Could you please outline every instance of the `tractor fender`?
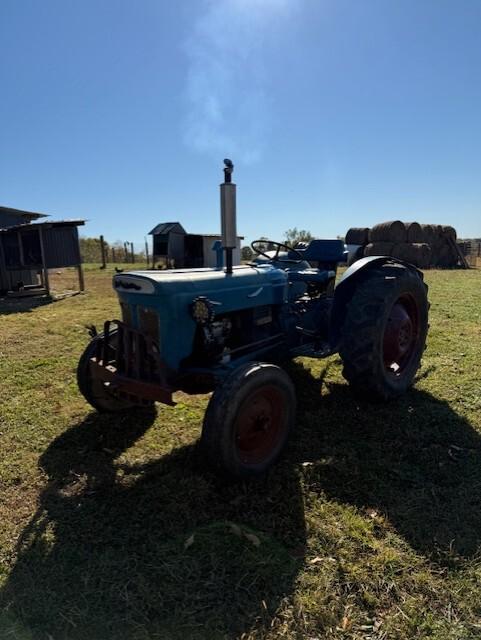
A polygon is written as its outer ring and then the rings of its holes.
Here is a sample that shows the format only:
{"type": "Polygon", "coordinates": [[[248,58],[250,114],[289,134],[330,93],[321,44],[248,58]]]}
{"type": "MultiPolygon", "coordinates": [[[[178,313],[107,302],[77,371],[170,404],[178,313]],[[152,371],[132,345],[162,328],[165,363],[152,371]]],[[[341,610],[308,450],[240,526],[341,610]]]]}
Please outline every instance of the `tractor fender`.
{"type": "Polygon", "coordinates": [[[400,259],[394,258],[387,256],[369,256],[358,260],[345,271],[338,283],[334,292],[334,298],[330,316],[329,327],[329,342],[333,351],[337,350],[339,343],[342,327],[346,313],[346,309],[349,302],[359,281],[370,271],[374,268],[386,263],[395,264],[401,264],[415,272],[423,279],[423,274],[415,266],[400,259]]]}

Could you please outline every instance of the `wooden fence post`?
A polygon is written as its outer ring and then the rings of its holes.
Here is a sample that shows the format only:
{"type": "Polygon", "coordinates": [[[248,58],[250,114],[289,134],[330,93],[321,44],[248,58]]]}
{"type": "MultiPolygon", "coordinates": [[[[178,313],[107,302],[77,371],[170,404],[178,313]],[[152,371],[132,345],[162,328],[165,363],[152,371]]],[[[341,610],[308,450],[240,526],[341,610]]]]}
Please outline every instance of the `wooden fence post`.
{"type": "Polygon", "coordinates": [[[146,263],[148,269],[149,267],[149,252],[147,238],[143,238],[145,239],[145,247],[146,263]]]}
{"type": "Polygon", "coordinates": [[[77,266],[79,285],[79,289],[82,293],[85,289],[84,275],[83,271],[83,267],[81,263],[80,262],[77,266]]]}
{"type": "Polygon", "coordinates": [[[105,246],[104,239],[103,235],[100,235],[100,240],[101,260],[102,263],[100,269],[105,269],[106,267],[106,261],[105,246]]]}
{"type": "Polygon", "coordinates": [[[48,296],[50,296],[50,287],[49,280],[48,269],[46,265],[46,260],[44,242],[42,230],[40,225],[38,228],[41,252],[42,266],[44,285],[48,296]]]}

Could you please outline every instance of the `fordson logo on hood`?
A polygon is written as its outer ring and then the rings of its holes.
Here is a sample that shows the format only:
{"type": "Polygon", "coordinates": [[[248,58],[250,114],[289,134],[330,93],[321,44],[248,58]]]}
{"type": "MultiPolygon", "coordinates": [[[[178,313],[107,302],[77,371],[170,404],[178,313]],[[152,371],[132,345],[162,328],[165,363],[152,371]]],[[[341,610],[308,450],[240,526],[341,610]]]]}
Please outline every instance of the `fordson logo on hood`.
{"type": "Polygon", "coordinates": [[[155,290],[153,283],[146,279],[133,276],[122,276],[114,276],[113,281],[113,286],[115,290],[124,291],[131,293],[153,294],[155,290]]]}

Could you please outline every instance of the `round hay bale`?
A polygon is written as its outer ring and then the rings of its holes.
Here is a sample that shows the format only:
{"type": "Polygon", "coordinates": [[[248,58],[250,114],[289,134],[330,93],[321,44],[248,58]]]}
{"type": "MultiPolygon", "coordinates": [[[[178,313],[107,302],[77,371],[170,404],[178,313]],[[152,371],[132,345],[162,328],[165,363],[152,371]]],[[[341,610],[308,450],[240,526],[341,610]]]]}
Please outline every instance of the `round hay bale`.
{"type": "Polygon", "coordinates": [[[431,248],[429,244],[425,243],[415,243],[412,245],[417,247],[418,259],[417,266],[424,269],[429,268],[431,264],[431,248]]]}
{"type": "Polygon", "coordinates": [[[426,243],[403,243],[401,244],[394,245],[392,252],[392,256],[412,264],[420,268],[426,268],[430,266],[431,252],[431,247],[426,243]]]}
{"type": "Polygon", "coordinates": [[[434,238],[430,243],[432,247],[436,253],[442,253],[446,251],[445,248],[448,244],[447,239],[443,232],[443,227],[440,225],[432,225],[434,230],[434,238]]]}
{"type": "Polygon", "coordinates": [[[411,250],[411,245],[406,243],[398,243],[393,246],[392,252],[392,256],[399,259],[407,262],[411,262],[412,253],[411,250]]]}
{"type": "Polygon", "coordinates": [[[345,242],[346,244],[359,245],[366,245],[369,241],[369,228],[351,228],[346,232],[345,242]]]}
{"type": "Polygon", "coordinates": [[[390,256],[394,245],[392,242],[377,242],[375,243],[369,243],[364,249],[364,256],[390,256]]]}
{"type": "Polygon", "coordinates": [[[347,266],[351,266],[355,262],[360,259],[364,257],[364,245],[357,245],[353,244],[351,245],[346,244],[346,247],[349,253],[348,254],[347,266]]]}
{"type": "Polygon", "coordinates": [[[437,253],[436,267],[445,268],[456,267],[458,263],[458,257],[450,245],[446,244],[438,250],[437,253]]]}
{"type": "Polygon", "coordinates": [[[392,243],[401,243],[406,241],[406,228],[403,222],[399,220],[395,221],[379,223],[372,228],[369,235],[369,239],[371,243],[389,242],[392,243]]]}
{"type": "Polygon", "coordinates": [[[406,239],[408,243],[425,243],[426,241],[425,235],[422,228],[420,224],[416,222],[411,222],[409,223],[405,223],[406,231],[406,239]]]}
{"type": "Polygon", "coordinates": [[[424,242],[431,244],[435,241],[436,233],[433,225],[431,224],[422,224],[421,227],[423,234],[424,238],[424,242]]]}
{"type": "Polygon", "coordinates": [[[455,228],[451,226],[447,225],[442,225],[442,230],[444,237],[449,238],[451,238],[455,243],[457,239],[457,234],[455,228]]]}
{"type": "Polygon", "coordinates": [[[441,258],[440,253],[441,255],[441,249],[433,244],[434,245],[430,245],[431,247],[431,267],[435,267],[439,266],[439,263],[441,258]]]}
{"type": "Polygon", "coordinates": [[[450,252],[448,247],[444,246],[445,247],[437,247],[435,251],[436,259],[436,267],[445,268],[449,266],[450,260],[450,252]]]}

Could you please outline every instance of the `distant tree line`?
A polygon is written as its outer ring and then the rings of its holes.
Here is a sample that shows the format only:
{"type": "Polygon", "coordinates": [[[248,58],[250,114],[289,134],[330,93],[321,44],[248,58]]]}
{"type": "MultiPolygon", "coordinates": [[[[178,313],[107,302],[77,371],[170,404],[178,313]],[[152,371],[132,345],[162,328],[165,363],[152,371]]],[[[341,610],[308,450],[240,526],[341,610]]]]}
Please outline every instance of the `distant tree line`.
{"type": "MultiPolygon", "coordinates": [[[[110,263],[114,262],[117,263],[132,262],[131,243],[118,240],[113,243],[110,243],[104,240],[105,256],[106,262],[110,263]]],[[[101,241],[99,237],[80,237],[80,251],[83,263],[102,263],[101,241]]],[[[134,251],[133,258],[134,262],[146,262],[145,251],[134,251]]]]}

